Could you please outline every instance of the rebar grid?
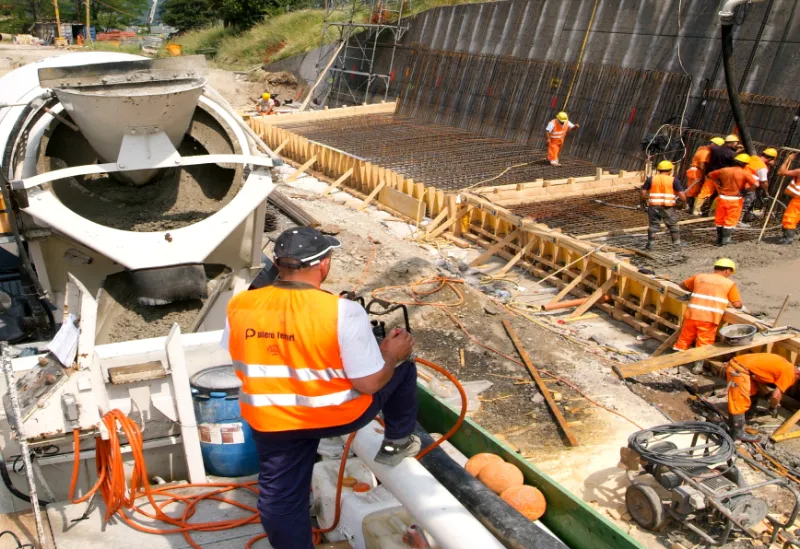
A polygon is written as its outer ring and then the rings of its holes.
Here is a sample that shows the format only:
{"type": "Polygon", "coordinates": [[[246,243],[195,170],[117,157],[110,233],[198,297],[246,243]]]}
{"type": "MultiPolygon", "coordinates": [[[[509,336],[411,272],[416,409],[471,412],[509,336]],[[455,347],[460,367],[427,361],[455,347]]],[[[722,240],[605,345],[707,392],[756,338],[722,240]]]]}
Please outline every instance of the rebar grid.
{"type": "Polygon", "coordinates": [[[561,158],[562,167],[554,167],[547,162],[545,151],[525,144],[481,136],[469,131],[392,115],[363,115],[354,117],[295,123],[282,123],[281,127],[309,139],[341,150],[397,172],[418,182],[444,190],[458,190],[468,188],[529,182],[539,179],[554,179],[595,175],[596,171],[594,164],[567,157],[561,158]]]}
{"type": "Polygon", "coordinates": [[[483,135],[525,143],[536,148],[545,147],[545,125],[564,107],[582,128],[568,136],[564,151],[568,155],[608,167],[639,170],[644,159],[641,143],[648,130],[680,116],[690,81],[687,75],[625,68],[607,65],[579,64],[513,57],[414,49],[403,76],[397,113],[417,119],[461,128],[483,135]],[[567,91],[574,78],[575,82],[568,106],[564,105],[567,91]]]}

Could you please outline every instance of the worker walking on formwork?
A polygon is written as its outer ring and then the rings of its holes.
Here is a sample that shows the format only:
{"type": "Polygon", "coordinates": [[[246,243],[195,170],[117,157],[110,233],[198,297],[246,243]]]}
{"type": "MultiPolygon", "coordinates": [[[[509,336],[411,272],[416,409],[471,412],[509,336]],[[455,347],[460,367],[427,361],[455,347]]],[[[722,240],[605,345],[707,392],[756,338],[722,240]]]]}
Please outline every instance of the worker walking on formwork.
{"type": "Polygon", "coordinates": [[[759,440],[758,435],[751,435],[745,432],[746,422],[752,420],[755,416],[760,395],[768,396],[768,412],[775,418],[778,414],[778,407],[784,392],[800,380],[800,370],[783,357],[770,353],[754,353],[735,357],[726,364],[726,375],[728,383],[728,396],[729,424],[732,437],[736,440],[747,442],[755,442],[759,440]]]}
{"type": "Polygon", "coordinates": [[[240,396],[241,414],[253,429],[259,460],[259,514],[271,546],[276,549],[313,549],[309,499],[313,471],[320,439],[349,434],[367,425],[382,411],[385,424],[384,440],[374,460],[390,466],[418,453],[421,441],[413,434],[417,413],[416,365],[409,359],[414,341],[407,331],[395,328],[378,346],[367,313],[361,305],[319,289],[330,271],[332,251],[340,246],[339,241],[309,227],[288,229],[275,240],[275,262],[280,274],[274,285],[237,294],[228,304],[227,346],[238,376],[242,381],[240,396]]]}
{"type": "Polygon", "coordinates": [[[798,223],[800,222],[800,168],[796,169],[789,169],[796,156],[796,153],[791,153],[787,157],[783,164],[779,170],[778,175],[792,178],[784,192],[791,199],[784,213],[782,220],[783,237],[778,244],[789,245],[793,243],[796,236],[798,223]]]}
{"type": "Polygon", "coordinates": [[[715,216],[715,222],[717,230],[717,246],[724,246],[731,243],[733,231],[738,224],[744,203],[743,195],[758,184],[758,179],[748,167],[751,158],[748,154],[742,153],[734,157],[734,166],[713,171],[708,174],[708,179],[714,182],[717,191],[719,195],[715,216]]]}
{"type": "Polygon", "coordinates": [[[712,137],[709,145],[701,145],[695,152],[692,158],[690,167],[686,170],[687,184],[686,193],[687,199],[690,199],[690,206],[694,207],[695,199],[700,193],[704,185],[706,176],[709,171],[709,164],[711,152],[711,146],[724,146],[725,142],[724,138],[720,137],[712,137]]]}
{"type": "Polygon", "coordinates": [[[562,111],[557,114],[555,119],[551,120],[546,127],[546,139],[548,146],[547,158],[551,165],[556,166],[560,166],[559,159],[560,152],[563,147],[567,133],[572,130],[579,128],[580,126],[569,121],[568,114],[562,111]]]}
{"type": "MultiPolygon", "coordinates": [[[[713,273],[701,273],[687,279],[680,284],[680,288],[691,292],[687,309],[684,315],[679,337],[672,349],[679,351],[686,351],[693,345],[700,347],[713,344],[726,308],[729,303],[735,308],[744,310],[737,284],[729,278],[735,273],[735,264],[730,258],[722,258],[715,261],[713,273]]],[[[693,373],[701,373],[703,368],[703,360],[695,362],[693,366],[693,373]]]]}
{"type": "Polygon", "coordinates": [[[742,211],[739,225],[746,227],[749,226],[744,223],[745,216],[749,214],[755,202],[758,188],[767,194],[769,183],[769,168],[773,166],[778,155],[777,149],[769,147],[763,150],[759,155],[751,156],[748,168],[756,177],[758,181],[758,187],[751,189],[745,193],[742,211]]]}
{"type": "Polygon", "coordinates": [[[672,176],[673,164],[667,160],[662,160],[657,166],[657,174],[647,178],[641,190],[642,201],[646,202],[649,225],[646,249],[651,251],[656,234],[660,229],[660,223],[664,222],[670,234],[674,246],[682,246],[677,223],[677,205],[686,203],[686,196],[679,180],[672,176]]]}
{"type": "Polygon", "coordinates": [[[735,134],[730,134],[725,138],[723,146],[715,143],[709,146],[709,152],[708,166],[704,183],[694,202],[692,215],[699,216],[702,214],[702,207],[706,200],[713,197],[716,192],[716,187],[713,181],[708,178],[708,174],[713,171],[733,166],[735,157],[737,152],[740,148],[740,139],[735,134]]]}

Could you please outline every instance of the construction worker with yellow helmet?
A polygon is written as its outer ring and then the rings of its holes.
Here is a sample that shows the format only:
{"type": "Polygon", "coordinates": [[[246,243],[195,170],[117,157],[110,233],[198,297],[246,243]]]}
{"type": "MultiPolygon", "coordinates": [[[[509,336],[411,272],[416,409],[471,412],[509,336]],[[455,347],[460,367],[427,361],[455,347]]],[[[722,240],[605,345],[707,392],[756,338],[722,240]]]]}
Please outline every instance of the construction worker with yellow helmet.
{"type": "Polygon", "coordinates": [[[734,165],[734,158],[741,147],[740,138],[733,133],[725,137],[723,145],[711,145],[707,171],[706,172],[706,179],[700,192],[696,198],[694,204],[692,214],[698,216],[702,214],[702,207],[704,203],[716,193],[716,187],[712,181],[708,180],[707,175],[713,171],[729,167],[734,165]]]}
{"type": "Polygon", "coordinates": [[[275,114],[274,109],[276,105],[275,100],[271,98],[271,94],[266,92],[261,94],[261,98],[257,102],[256,109],[259,114],[264,115],[275,114]]]}
{"type": "Polygon", "coordinates": [[[750,213],[757,197],[757,190],[761,189],[763,193],[767,193],[769,184],[769,168],[774,165],[778,155],[777,149],[770,147],[765,149],[759,154],[751,157],[747,168],[758,178],[759,186],[748,191],[744,196],[744,202],[741,216],[739,226],[746,227],[750,226],[744,221],[749,221],[750,213]]]}
{"type": "Polygon", "coordinates": [[[758,185],[758,179],[748,167],[751,157],[745,153],[741,153],[735,156],[733,166],[716,170],[709,173],[707,178],[714,182],[719,196],[719,200],[715,215],[715,222],[717,229],[717,246],[730,245],[734,228],[738,225],[744,201],[744,194],[758,185]]]}
{"type": "Polygon", "coordinates": [[[783,238],[777,243],[785,245],[789,245],[793,243],[795,239],[798,225],[800,222],[800,168],[791,169],[791,165],[795,158],[796,153],[790,153],[786,158],[778,173],[781,177],[788,177],[792,178],[783,193],[791,198],[782,218],[783,238]]]}
{"type": "MultiPolygon", "coordinates": [[[[682,289],[691,292],[688,306],[684,314],[680,334],[673,348],[678,351],[685,351],[694,344],[696,348],[713,344],[728,303],[738,309],[744,309],[737,285],[730,277],[736,272],[735,262],[728,258],[720,258],[714,264],[712,273],[700,273],[685,280],[679,285],[682,289]]],[[[697,361],[693,368],[693,373],[702,373],[703,361],[697,361]]]]}
{"type": "Polygon", "coordinates": [[[550,121],[546,127],[545,137],[548,147],[547,160],[554,166],[560,166],[559,159],[560,152],[564,144],[567,133],[572,130],[579,128],[580,126],[569,121],[568,113],[560,111],[553,120],[550,121]]]}
{"type": "Polygon", "coordinates": [[[710,139],[709,144],[699,146],[692,157],[691,164],[686,172],[687,182],[686,195],[694,204],[694,198],[700,194],[708,168],[712,145],[723,146],[725,142],[722,137],[717,136],[710,139]]]}
{"type": "Polygon", "coordinates": [[[660,223],[663,221],[671,235],[673,246],[682,246],[677,223],[676,206],[682,203],[686,203],[686,196],[678,178],[674,177],[672,173],[674,166],[669,160],[661,160],[656,167],[658,173],[647,178],[640,191],[642,200],[646,205],[649,223],[646,249],[651,251],[655,236],[660,229],[660,223]]]}

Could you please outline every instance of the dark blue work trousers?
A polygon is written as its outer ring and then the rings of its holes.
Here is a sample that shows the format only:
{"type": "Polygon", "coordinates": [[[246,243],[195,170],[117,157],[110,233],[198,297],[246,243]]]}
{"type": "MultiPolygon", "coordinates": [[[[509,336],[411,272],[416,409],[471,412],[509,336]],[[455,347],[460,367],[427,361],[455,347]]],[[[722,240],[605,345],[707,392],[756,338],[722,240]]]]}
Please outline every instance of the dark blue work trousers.
{"type": "Polygon", "coordinates": [[[313,549],[311,520],[309,508],[312,475],[320,439],[345,435],[364,427],[382,411],[385,424],[385,438],[398,439],[411,435],[414,430],[417,414],[416,365],[409,361],[398,366],[388,384],[374,394],[372,404],[358,419],[348,424],[331,428],[274,432],[253,432],[260,461],[258,508],[263,526],[274,549],[313,549]]]}

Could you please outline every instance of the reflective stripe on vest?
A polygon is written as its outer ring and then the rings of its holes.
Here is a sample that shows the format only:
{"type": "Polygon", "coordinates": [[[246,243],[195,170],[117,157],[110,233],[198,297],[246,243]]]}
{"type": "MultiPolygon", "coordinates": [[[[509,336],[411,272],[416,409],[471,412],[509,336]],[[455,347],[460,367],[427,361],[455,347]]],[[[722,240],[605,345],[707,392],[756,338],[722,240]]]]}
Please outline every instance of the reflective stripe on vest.
{"type": "Polygon", "coordinates": [[[737,201],[742,200],[742,196],[735,196],[720,194],[719,197],[720,199],[730,201],[737,201]]]}
{"type": "Polygon", "coordinates": [[[550,134],[550,139],[562,139],[566,136],[568,124],[564,124],[560,123],[556,118],[552,122],[554,123],[554,127],[550,134]]]}
{"type": "Polygon", "coordinates": [[[787,187],[787,192],[795,196],[800,197],[800,183],[797,178],[793,178],[787,187]]]}
{"type": "Polygon", "coordinates": [[[233,297],[228,306],[229,350],[237,376],[242,380],[239,403],[242,416],[256,431],[269,432],[326,428],[348,424],[360,417],[372,403],[372,397],[356,390],[346,375],[340,352],[338,338],[338,312],[339,300],[336,296],[309,286],[291,287],[278,285],[240,293],[233,297]]]}
{"type": "Polygon", "coordinates": [[[693,292],[690,297],[690,301],[684,318],[694,320],[719,324],[721,321],[728,303],[728,293],[735,283],[721,275],[713,274],[700,274],[695,277],[693,292]]]}
{"type": "Polygon", "coordinates": [[[648,203],[650,206],[673,207],[676,203],[676,197],[673,185],[674,179],[671,175],[657,174],[651,178],[651,187],[648,196],[648,203]]]}

